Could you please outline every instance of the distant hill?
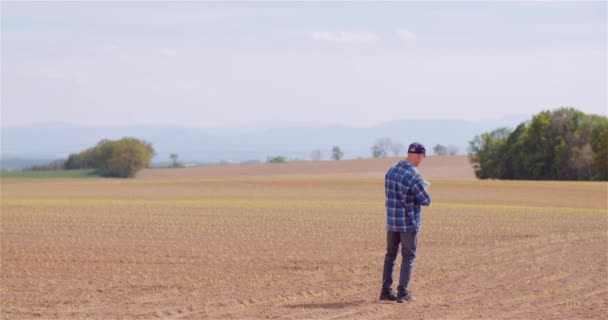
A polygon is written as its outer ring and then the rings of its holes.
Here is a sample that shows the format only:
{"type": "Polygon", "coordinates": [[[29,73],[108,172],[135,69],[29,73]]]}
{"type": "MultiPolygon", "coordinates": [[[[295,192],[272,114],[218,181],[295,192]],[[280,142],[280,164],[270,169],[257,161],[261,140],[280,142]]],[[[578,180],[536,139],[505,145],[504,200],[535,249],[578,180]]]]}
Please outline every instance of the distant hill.
{"type": "Polygon", "coordinates": [[[290,123],[283,126],[279,123],[251,125],[241,127],[197,128],[174,126],[157,126],[145,125],[123,126],[86,126],[62,123],[51,123],[6,127],[1,128],[1,156],[3,169],[47,162],[53,159],[65,158],[71,153],[78,152],[93,146],[102,139],[117,139],[127,136],[131,136],[151,141],[158,152],[152,163],[167,162],[171,153],[178,153],[180,162],[213,163],[225,160],[237,163],[254,160],[264,161],[268,155],[282,155],[292,159],[309,160],[312,150],[319,149],[324,159],[329,159],[332,145],[339,145],[343,151],[345,159],[366,158],[371,156],[370,146],[380,137],[388,137],[405,145],[413,141],[423,142],[431,152],[434,145],[439,144],[456,146],[461,154],[465,154],[468,143],[475,135],[502,126],[514,127],[528,116],[519,116],[494,121],[480,122],[457,120],[397,120],[367,127],[357,127],[337,125],[323,125],[290,123]]]}

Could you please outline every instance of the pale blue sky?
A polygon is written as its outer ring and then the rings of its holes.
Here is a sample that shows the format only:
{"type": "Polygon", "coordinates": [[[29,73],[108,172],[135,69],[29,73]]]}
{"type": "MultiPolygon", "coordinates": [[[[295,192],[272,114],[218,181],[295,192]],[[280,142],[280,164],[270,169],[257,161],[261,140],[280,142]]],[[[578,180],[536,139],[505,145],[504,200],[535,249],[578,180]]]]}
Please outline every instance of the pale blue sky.
{"type": "Polygon", "coordinates": [[[573,106],[588,113],[607,114],[607,2],[331,2],[231,2],[12,2],[2,1],[2,65],[2,126],[54,121],[84,124],[172,124],[207,127],[271,121],[330,123],[353,125],[369,125],[402,118],[449,118],[475,120],[490,119],[516,114],[530,114],[563,106],[573,106]]]}

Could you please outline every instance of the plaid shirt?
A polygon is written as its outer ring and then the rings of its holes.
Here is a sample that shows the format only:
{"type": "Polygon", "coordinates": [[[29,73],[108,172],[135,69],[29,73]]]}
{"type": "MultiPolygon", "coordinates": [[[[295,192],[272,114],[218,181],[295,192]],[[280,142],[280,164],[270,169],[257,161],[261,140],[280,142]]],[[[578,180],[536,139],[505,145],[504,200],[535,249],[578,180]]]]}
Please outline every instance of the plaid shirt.
{"type": "Polygon", "coordinates": [[[430,205],[431,201],[431,197],[423,185],[423,180],[416,167],[406,160],[401,160],[390,168],[386,174],[385,179],[385,187],[386,199],[385,203],[387,215],[387,231],[398,232],[418,231],[421,227],[421,205],[426,206],[430,205]]]}

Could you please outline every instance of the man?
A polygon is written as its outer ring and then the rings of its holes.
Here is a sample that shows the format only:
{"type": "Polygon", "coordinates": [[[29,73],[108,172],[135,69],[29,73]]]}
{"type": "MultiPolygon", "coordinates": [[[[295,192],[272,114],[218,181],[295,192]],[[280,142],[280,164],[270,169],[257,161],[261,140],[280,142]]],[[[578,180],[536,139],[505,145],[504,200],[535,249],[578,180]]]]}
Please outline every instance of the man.
{"type": "Polygon", "coordinates": [[[387,249],[384,263],[383,280],[380,300],[396,301],[400,303],[407,301],[415,301],[409,290],[409,284],[416,253],[418,232],[421,227],[421,206],[429,206],[432,198],[426,189],[427,184],[422,178],[416,168],[425,157],[426,151],[424,145],[415,142],[409,145],[407,158],[398,162],[389,169],[385,176],[385,188],[386,198],[385,203],[387,215],[387,249]],[[396,296],[393,292],[392,288],[393,278],[393,272],[400,244],[401,244],[402,260],[399,282],[396,296]]]}

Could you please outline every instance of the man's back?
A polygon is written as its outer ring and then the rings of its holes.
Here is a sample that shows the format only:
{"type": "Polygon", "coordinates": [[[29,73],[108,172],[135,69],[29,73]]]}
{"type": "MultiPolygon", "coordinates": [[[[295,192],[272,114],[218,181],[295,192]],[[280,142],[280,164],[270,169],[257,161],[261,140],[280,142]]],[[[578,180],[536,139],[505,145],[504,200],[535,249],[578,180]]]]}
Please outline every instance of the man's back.
{"type": "Polygon", "coordinates": [[[415,167],[407,161],[401,160],[389,169],[385,176],[385,192],[386,196],[385,205],[387,213],[387,231],[397,232],[418,231],[421,226],[420,205],[429,205],[431,201],[431,197],[424,187],[423,180],[415,167]]]}

